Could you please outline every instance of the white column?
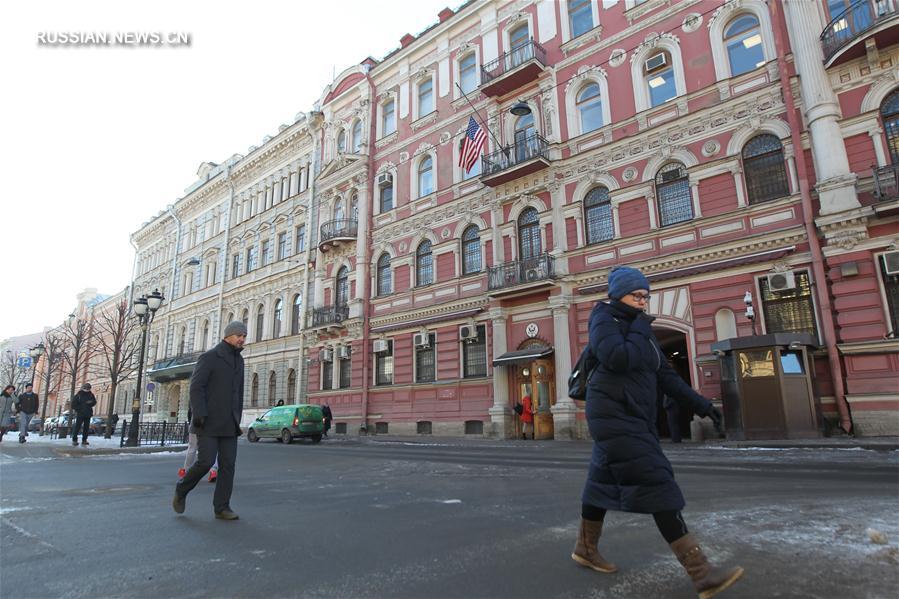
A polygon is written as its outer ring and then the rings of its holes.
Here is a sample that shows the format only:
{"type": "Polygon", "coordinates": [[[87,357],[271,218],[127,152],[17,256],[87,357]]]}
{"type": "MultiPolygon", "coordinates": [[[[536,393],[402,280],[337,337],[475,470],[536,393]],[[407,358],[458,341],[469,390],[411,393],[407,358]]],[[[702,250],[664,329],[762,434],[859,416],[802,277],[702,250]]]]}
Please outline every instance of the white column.
{"type": "MultiPolygon", "coordinates": [[[[508,366],[493,367],[493,406],[488,410],[493,426],[492,435],[501,438],[510,438],[514,433],[511,410],[509,406],[508,383],[508,366]]],[[[492,323],[493,358],[495,359],[507,351],[506,315],[504,310],[500,308],[493,308],[490,312],[492,323]]]]}
{"type": "Polygon", "coordinates": [[[878,167],[887,166],[887,162],[886,155],[883,143],[883,132],[879,127],[868,132],[870,136],[873,144],[878,167]]]}
{"type": "MultiPolygon", "coordinates": [[[[612,216],[613,230],[614,239],[618,239],[621,237],[619,215],[619,204],[613,202],[611,208],[612,212],[612,216]]],[[[587,225],[585,222],[584,227],[585,231],[584,234],[584,238],[586,241],[586,229],[587,225]]]]}
{"type": "Polygon", "coordinates": [[[494,266],[501,264],[504,260],[504,255],[503,242],[500,230],[501,218],[502,211],[501,206],[493,209],[492,214],[492,224],[491,231],[493,248],[492,249],[492,257],[494,266]]]}
{"type": "Polygon", "coordinates": [[[556,390],[556,404],[550,409],[553,415],[554,439],[561,440],[576,439],[576,423],[577,407],[573,400],[567,396],[568,378],[573,364],[570,344],[569,321],[570,295],[560,295],[549,297],[549,304],[553,315],[553,319],[556,390]]]}
{"type": "Polygon", "coordinates": [[[788,173],[790,186],[790,193],[793,194],[799,193],[798,179],[794,155],[790,154],[787,158],[788,173]]]}
{"type": "Polygon", "coordinates": [[[805,110],[817,172],[821,215],[831,214],[860,207],[855,187],[856,176],[851,172],[839,122],[840,108],[823,63],[823,55],[819,38],[820,29],[817,3],[804,0],[785,0],[785,5],[792,50],[799,78],[801,95],[805,110]]]}
{"type": "Polygon", "coordinates": [[[742,180],[742,170],[735,168],[731,171],[733,176],[736,193],[738,207],[744,207],[747,205],[742,180]]]}
{"type": "Polygon", "coordinates": [[[650,224],[650,229],[653,230],[658,228],[653,193],[646,198],[647,200],[648,211],[650,224]]]}
{"type": "Polygon", "coordinates": [[[702,215],[699,194],[699,180],[690,181],[690,185],[694,214],[694,218],[700,218],[702,215]]]}

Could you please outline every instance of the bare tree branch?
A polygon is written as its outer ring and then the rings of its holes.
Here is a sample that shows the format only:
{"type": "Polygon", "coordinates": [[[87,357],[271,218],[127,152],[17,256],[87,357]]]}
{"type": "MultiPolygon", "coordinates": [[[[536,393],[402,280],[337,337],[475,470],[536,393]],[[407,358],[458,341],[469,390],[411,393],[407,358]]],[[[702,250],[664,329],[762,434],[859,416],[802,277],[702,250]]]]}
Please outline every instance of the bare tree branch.
{"type": "MultiPolygon", "coordinates": [[[[111,424],[118,385],[133,375],[138,367],[137,354],[140,348],[140,328],[137,319],[130,317],[128,302],[124,299],[114,305],[111,310],[105,310],[94,316],[97,351],[102,355],[102,364],[98,365],[103,377],[108,377],[110,384],[110,399],[107,410],[107,422],[111,424]]],[[[105,435],[108,439],[111,434],[111,427],[107,425],[105,435]]]]}

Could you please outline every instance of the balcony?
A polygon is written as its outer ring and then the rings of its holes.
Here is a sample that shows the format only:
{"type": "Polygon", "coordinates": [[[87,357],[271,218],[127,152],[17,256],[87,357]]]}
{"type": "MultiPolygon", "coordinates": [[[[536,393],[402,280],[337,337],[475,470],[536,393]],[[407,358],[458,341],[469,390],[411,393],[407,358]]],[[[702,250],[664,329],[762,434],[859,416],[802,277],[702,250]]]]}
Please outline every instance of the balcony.
{"type": "Polygon", "coordinates": [[[183,354],[155,361],[152,366],[147,371],[147,375],[150,380],[157,382],[166,382],[190,378],[196,363],[203,352],[192,352],[194,353],[183,354]]]}
{"type": "MultiPolygon", "coordinates": [[[[494,292],[504,292],[512,290],[518,290],[525,285],[529,288],[547,286],[555,277],[554,258],[548,254],[543,254],[536,257],[501,264],[488,268],[488,290],[494,292]]],[[[490,295],[498,295],[498,293],[493,293],[490,295]]]]}
{"type": "Polygon", "coordinates": [[[886,202],[899,199],[899,165],[889,165],[891,166],[877,167],[873,168],[874,195],[878,202],[886,202]]]}
{"type": "Polygon", "coordinates": [[[515,47],[498,58],[481,66],[482,82],[480,91],[488,96],[499,96],[507,94],[524,85],[535,80],[543,71],[546,66],[546,50],[539,44],[532,39],[515,47]]]}
{"type": "Polygon", "coordinates": [[[338,247],[344,243],[355,242],[357,237],[358,227],[357,219],[339,219],[327,222],[322,225],[320,229],[320,235],[319,248],[323,253],[332,247],[338,247]]]}
{"type": "Polygon", "coordinates": [[[325,306],[313,309],[309,322],[309,328],[316,328],[323,327],[328,328],[339,328],[343,326],[342,323],[348,319],[349,315],[349,305],[338,305],[336,306],[325,306]]]}
{"type": "Polygon", "coordinates": [[[549,143],[537,133],[520,140],[514,144],[505,146],[490,154],[482,157],[482,169],[481,180],[486,186],[494,187],[542,169],[548,167],[550,163],[548,149],[549,143]]]}
{"type": "Polygon", "coordinates": [[[857,44],[874,35],[877,47],[885,47],[899,41],[899,32],[890,29],[890,24],[899,14],[899,0],[857,0],[849,8],[838,15],[827,25],[821,35],[821,40],[824,57],[825,67],[830,67],[842,62],[864,55],[866,51],[864,43],[857,44]]]}

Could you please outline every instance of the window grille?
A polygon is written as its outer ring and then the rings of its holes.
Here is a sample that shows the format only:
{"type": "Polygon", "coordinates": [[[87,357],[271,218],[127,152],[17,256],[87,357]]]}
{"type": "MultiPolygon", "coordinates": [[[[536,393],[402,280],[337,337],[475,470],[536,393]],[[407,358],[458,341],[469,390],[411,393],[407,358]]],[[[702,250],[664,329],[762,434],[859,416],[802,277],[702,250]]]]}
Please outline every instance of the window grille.
{"type": "Polygon", "coordinates": [[[693,216],[692,198],[686,168],[681,163],[672,163],[665,165],[658,173],[655,181],[661,227],[691,220],[693,216]]]}
{"type": "Polygon", "coordinates": [[[591,244],[611,240],[614,235],[614,231],[609,191],[606,187],[596,187],[587,193],[584,202],[587,244],[591,244]]]}
{"type": "Polygon", "coordinates": [[[744,176],[750,205],[756,204],[788,195],[789,189],[781,142],[775,135],[763,134],[752,138],[744,147],[742,152],[744,176]]]}

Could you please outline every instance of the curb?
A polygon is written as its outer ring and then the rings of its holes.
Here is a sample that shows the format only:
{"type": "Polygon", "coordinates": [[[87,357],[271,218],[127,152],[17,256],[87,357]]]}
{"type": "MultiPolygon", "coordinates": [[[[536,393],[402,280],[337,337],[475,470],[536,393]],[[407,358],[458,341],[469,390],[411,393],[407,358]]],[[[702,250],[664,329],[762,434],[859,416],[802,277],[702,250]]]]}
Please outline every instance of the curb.
{"type": "Polygon", "coordinates": [[[66,457],[81,457],[95,455],[143,454],[144,453],[157,453],[177,451],[184,451],[188,448],[186,444],[178,444],[176,445],[137,447],[104,448],[86,449],[88,450],[73,448],[53,448],[53,451],[58,455],[66,457]]]}

